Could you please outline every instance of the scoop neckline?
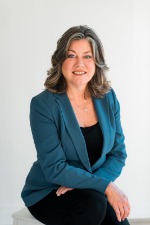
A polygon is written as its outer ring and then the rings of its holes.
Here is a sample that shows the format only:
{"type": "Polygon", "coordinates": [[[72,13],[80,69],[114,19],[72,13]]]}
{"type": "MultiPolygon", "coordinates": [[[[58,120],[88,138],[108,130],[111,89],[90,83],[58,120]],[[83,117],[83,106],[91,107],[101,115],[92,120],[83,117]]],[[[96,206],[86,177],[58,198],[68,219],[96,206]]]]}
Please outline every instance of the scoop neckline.
{"type": "Polygon", "coordinates": [[[81,129],[91,128],[97,125],[98,125],[99,122],[97,121],[96,123],[90,126],[86,127],[82,127],[80,126],[81,129]]]}

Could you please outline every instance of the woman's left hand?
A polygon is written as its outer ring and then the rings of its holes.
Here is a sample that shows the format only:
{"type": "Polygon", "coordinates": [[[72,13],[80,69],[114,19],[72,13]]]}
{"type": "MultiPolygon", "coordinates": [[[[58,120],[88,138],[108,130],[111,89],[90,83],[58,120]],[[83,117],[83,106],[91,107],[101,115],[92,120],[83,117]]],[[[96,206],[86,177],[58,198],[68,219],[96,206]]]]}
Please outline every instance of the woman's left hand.
{"type": "Polygon", "coordinates": [[[64,186],[60,186],[62,187],[58,188],[57,192],[56,190],[56,195],[59,196],[66,193],[67,192],[73,190],[73,188],[69,188],[64,186]]]}
{"type": "Polygon", "coordinates": [[[122,191],[122,190],[113,183],[111,182],[106,189],[106,191],[105,193],[107,197],[108,201],[113,208],[116,214],[118,220],[120,223],[122,219],[123,220],[127,217],[129,216],[130,210],[130,205],[127,197],[122,191]]]}

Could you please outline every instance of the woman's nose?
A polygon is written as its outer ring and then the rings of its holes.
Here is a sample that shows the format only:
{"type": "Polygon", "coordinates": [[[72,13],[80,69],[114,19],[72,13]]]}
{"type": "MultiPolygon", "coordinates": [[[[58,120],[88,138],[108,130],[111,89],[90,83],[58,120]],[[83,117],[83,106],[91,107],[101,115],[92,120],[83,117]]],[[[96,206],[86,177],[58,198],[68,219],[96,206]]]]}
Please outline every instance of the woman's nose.
{"type": "Polygon", "coordinates": [[[78,57],[76,61],[76,67],[83,67],[84,65],[84,60],[83,59],[78,57]]]}

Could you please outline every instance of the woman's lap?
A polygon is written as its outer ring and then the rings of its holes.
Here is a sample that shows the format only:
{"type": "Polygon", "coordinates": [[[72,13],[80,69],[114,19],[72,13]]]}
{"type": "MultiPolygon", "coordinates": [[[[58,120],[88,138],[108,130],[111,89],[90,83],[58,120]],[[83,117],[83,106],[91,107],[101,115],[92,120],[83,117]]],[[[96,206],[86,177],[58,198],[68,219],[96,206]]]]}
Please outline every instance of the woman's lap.
{"type": "Polygon", "coordinates": [[[74,189],[76,190],[69,191],[65,194],[58,197],[56,194],[56,190],[53,191],[43,199],[34,205],[28,208],[32,215],[37,219],[43,223],[49,225],[87,225],[106,225],[110,224],[113,225],[129,225],[128,221],[121,222],[117,222],[116,216],[114,211],[110,205],[107,202],[106,196],[94,190],[86,189],[83,190],[79,189],[74,189]]]}

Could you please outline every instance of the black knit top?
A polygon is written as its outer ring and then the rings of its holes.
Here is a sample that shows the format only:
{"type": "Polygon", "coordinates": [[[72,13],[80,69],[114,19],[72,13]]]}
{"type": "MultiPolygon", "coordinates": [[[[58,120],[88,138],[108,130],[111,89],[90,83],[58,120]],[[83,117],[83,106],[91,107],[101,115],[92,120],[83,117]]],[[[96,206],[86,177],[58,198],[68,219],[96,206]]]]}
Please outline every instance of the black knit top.
{"type": "Polygon", "coordinates": [[[91,163],[91,167],[97,160],[97,159],[101,157],[102,148],[103,142],[103,138],[101,129],[99,123],[97,122],[96,124],[89,127],[80,127],[84,137],[86,144],[88,154],[90,163],[91,163]]]}

